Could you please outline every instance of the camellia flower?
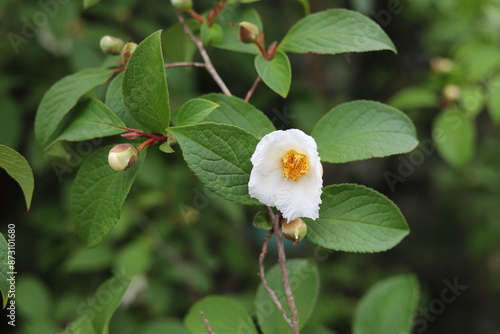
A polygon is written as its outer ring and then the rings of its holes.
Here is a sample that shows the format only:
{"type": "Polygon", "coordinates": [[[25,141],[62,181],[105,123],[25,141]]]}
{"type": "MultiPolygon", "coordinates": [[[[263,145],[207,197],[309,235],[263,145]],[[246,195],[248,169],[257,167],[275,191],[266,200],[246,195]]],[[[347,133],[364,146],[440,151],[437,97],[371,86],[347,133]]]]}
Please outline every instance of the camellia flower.
{"type": "Polygon", "coordinates": [[[275,206],[289,222],[300,217],[315,219],[319,218],[319,205],[321,201],[323,169],[318,155],[316,142],[312,137],[297,129],[291,129],[283,131],[275,131],[268,134],[259,142],[251,159],[253,166],[249,182],[249,194],[267,206],[275,206]]]}

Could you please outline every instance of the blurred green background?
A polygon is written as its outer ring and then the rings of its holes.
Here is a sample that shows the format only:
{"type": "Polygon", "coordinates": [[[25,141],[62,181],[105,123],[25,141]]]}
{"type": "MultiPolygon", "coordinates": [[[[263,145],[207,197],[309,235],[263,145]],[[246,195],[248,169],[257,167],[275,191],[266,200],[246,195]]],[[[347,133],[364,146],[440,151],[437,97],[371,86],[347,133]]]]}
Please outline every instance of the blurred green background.
{"type": "MultiPolygon", "coordinates": [[[[387,195],[402,209],[412,232],[395,249],[378,254],[327,253],[306,241],[288,248],[289,257],[317,259],[321,276],[321,294],[311,321],[324,324],[341,334],[350,333],[353,311],[359,298],[376,282],[393,274],[415,272],[423,290],[414,333],[500,333],[500,138],[495,90],[500,64],[500,0],[383,1],[365,0],[337,1],[311,0],[312,12],[339,7],[359,11],[375,19],[393,40],[400,53],[381,52],[332,56],[291,55],[293,78],[291,91],[286,101],[261,84],[251,101],[280,128],[298,127],[309,133],[319,118],[337,104],[354,99],[371,99],[395,105],[409,115],[415,123],[423,145],[408,155],[337,165],[325,165],[325,184],[351,182],[367,185],[387,195]],[[433,141],[432,130],[437,118],[452,107],[467,114],[475,131],[470,135],[458,136],[459,144],[438,145],[433,141]],[[439,302],[449,282],[467,286],[452,303],[439,302]],[[446,153],[455,149],[462,158],[457,162],[446,153]],[[460,96],[450,95],[450,84],[461,92],[460,96]]],[[[0,6],[0,141],[25,155],[35,172],[35,191],[31,211],[26,213],[20,188],[4,172],[0,172],[2,195],[0,232],[6,233],[8,223],[16,224],[17,262],[17,320],[15,330],[7,325],[5,311],[0,312],[0,333],[56,333],[74,319],[98,286],[116,270],[135,276],[125,301],[112,319],[110,333],[158,333],[162,325],[180,322],[191,304],[209,294],[233,295],[251,309],[258,282],[257,263],[263,235],[250,224],[256,209],[233,205],[206,191],[185,165],[179,151],[168,156],[152,148],[123,208],[122,218],[108,238],[95,249],[87,249],[77,237],[68,210],[69,191],[79,164],[88,153],[72,143],[69,147],[78,153],[66,161],[43,156],[33,139],[33,123],[38,103],[47,89],[61,77],[85,68],[100,66],[106,58],[99,50],[99,37],[108,34],[138,42],[156,30],[167,28],[176,23],[169,1],[105,0],[85,11],[77,0],[1,1],[0,6]],[[55,161],[67,167],[63,174],[55,172],[55,161]],[[29,23],[37,22],[36,33],[29,23]]],[[[243,97],[256,77],[251,55],[209,48],[215,66],[235,94],[243,97]]],[[[260,1],[250,4],[261,13],[268,43],[281,38],[292,24],[303,16],[302,6],[295,0],[260,1]]],[[[168,69],[168,80],[173,110],[188,99],[219,89],[202,69],[168,69]]],[[[198,11],[207,10],[215,1],[193,0],[198,11]]],[[[112,143],[121,139],[111,138],[102,143],[112,143]]],[[[163,46],[175,50],[176,45],[163,46]]]]}

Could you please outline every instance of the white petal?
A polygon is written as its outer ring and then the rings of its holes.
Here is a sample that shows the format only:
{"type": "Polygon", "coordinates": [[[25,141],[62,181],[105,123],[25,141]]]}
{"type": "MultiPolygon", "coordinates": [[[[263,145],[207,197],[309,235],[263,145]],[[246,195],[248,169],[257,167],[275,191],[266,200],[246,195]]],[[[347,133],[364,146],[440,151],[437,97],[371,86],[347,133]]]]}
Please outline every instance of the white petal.
{"type": "Polygon", "coordinates": [[[285,179],[283,176],[283,173],[281,169],[277,169],[273,172],[266,174],[261,173],[254,168],[251,172],[249,184],[248,184],[250,196],[257,199],[262,203],[268,206],[275,206],[276,200],[276,192],[281,186],[285,179]]]}
{"type": "Polygon", "coordinates": [[[296,182],[291,180],[287,180],[282,185],[277,194],[277,200],[275,205],[278,210],[282,212],[284,218],[290,221],[300,217],[305,217],[313,219],[317,219],[319,216],[319,205],[321,204],[322,182],[322,169],[321,164],[318,164],[315,169],[310,170],[308,174],[296,182]]]}

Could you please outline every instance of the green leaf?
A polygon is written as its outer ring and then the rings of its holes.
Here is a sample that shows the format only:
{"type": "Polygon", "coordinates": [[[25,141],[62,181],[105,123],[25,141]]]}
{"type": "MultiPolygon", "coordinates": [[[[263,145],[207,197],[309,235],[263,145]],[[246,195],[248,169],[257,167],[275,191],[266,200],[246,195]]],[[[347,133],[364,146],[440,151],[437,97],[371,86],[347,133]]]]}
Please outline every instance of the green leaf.
{"type": "Polygon", "coordinates": [[[105,103],[123,122],[128,128],[134,128],[138,129],[142,127],[130,114],[124,102],[123,97],[122,84],[123,86],[123,73],[119,73],[111,82],[106,93],[105,103]]]}
{"type": "Polygon", "coordinates": [[[271,60],[267,60],[261,55],[256,56],[254,63],[255,63],[255,67],[259,75],[267,86],[280,95],[285,98],[288,94],[291,83],[291,69],[289,60],[286,54],[278,50],[275,55],[271,60]]]}
{"type": "Polygon", "coordinates": [[[239,303],[231,298],[220,296],[208,296],[194,304],[190,309],[184,320],[185,326],[189,329],[191,333],[196,333],[203,334],[208,332],[201,317],[201,311],[209,323],[211,328],[214,333],[235,333],[258,334],[250,315],[244,307],[239,303]]]}
{"type": "Polygon", "coordinates": [[[178,113],[178,125],[188,125],[200,122],[204,120],[212,111],[219,107],[219,104],[213,102],[208,100],[202,99],[192,99],[183,104],[181,108],[178,113]]]}
{"type": "Polygon", "coordinates": [[[472,157],[474,152],[476,134],[474,125],[470,119],[464,116],[461,112],[456,109],[451,109],[443,112],[435,119],[433,126],[433,139],[439,153],[444,160],[454,168],[461,168],[465,167],[472,157]]]}
{"type": "Polygon", "coordinates": [[[15,300],[17,308],[24,318],[29,319],[34,322],[36,320],[49,318],[53,310],[53,301],[49,290],[45,283],[40,279],[30,274],[17,277],[16,283],[15,300]]]}
{"type": "Polygon", "coordinates": [[[476,85],[471,85],[465,86],[460,88],[460,97],[458,103],[462,109],[465,116],[473,120],[483,109],[485,102],[485,93],[481,83],[476,85]]]}
{"type": "Polygon", "coordinates": [[[47,151],[53,143],[52,139],[65,115],[75,106],[81,96],[90,90],[106,82],[112,73],[112,70],[108,70],[100,68],[95,68],[91,69],[87,69],[64,78],[53,85],[45,94],[39,106],[35,121],[35,134],[37,139],[43,150],[47,151]]]}
{"type": "Polygon", "coordinates": [[[110,110],[103,102],[93,98],[75,107],[77,110],[74,118],[71,122],[61,133],[55,140],[80,141],[89,140],[95,138],[110,136],[122,133],[125,131],[117,127],[124,127],[126,126],[117,115],[110,110]]]}
{"type": "Polygon", "coordinates": [[[115,272],[116,276],[105,281],[98,289],[95,293],[93,298],[89,298],[80,304],[77,312],[81,317],[69,324],[61,334],[73,333],[92,334],[109,334],[109,323],[112,316],[120,304],[130,284],[130,279],[122,274],[115,272]]]}
{"type": "Polygon", "coordinates": [[[358,305],[355,312],[353,324],[353,334],[407,334],[412,333],[413,321],[418,304],[419,296],[419,287],[418,282],[414,275],[401,275],[388,278],[379,282],[370,289],[361,300],[358,305]]]}
{"type": "Polygon", "coordinates": [[[255,215],[253,219],[253,226],[260,229],[269,231],[273,228],[271,222],[271,220],[268,213],[264,211],[260,211],[255,214],[255,215]]]}
{"type": "Polygon", "coordinates": [[[303,334],[335,334],[337,333],[328,328],[322,325],[314,324],[309,324],[300,332],[303,334]]]}
{"type": "Polygon", "coordinates": [[[151,131],[163,134],[168,126],[170,121],[170,113],[169,98],[164,61],[161,46],[161,31],[157,31],[141,42],[130,58],[124,71],[123,84],[123,96],[125,104],[133,118],[144,127],[143,131],[151,131]]]}
{"type": "Polygon", "coordinates": [[[260,204],[257,200],[250,198],[248,191],[249,178],[252,167],[250,159],[258,142],[257,138],[251,134],[235,126],[215,123],[202,123],[188,126],[174,127],[167,129],[175,136],[179,143],[185,160],[190,168],[202,183],[215,193],[228,200],[241,204],[260,204]]]}
{"type": "MultiPolygon", "coordinates": [[[[110,278],[100,285],[90,302],[84,303],[85,307],[79,309],[79,314],[88,314],[95,333],[100,334],[109,334],[109,323],[112,316],[120,304],[130,284],[130,279],[122,274],[115,271],[116,276],[110,278]],[[101,302],[105,298],[106,302],[101,302]]],[[[87,325],[83,324],[81,325],[85,326],[87,325]]]]}
{"type": "Polygon", "coordinates": [[[360,14],[352,11],[340,9],[333,9],[309,15],[299,21],[291,28],[278,47],[281,51],[299,53],[337,54],[347,52],[361,52],[381,50],[390,50],[396,53],[396,49],[391,40],[380,27],[375,22],[360,14]]]}
{"type": "Polygon", "coordinates": [[[307,239],[316,244],[331,249],[350,252],[378,252],[387,250],[398,244],[409,232],[408,226],[398,207],[386,197],[372,189],[353,184],[341,184],[329,186],[323,189],[319,218],[315,220],[304,219],[308,226],[307,239]]]}
{"type": "Polygon", "coordinates": [[[99,3],[101,1],[99,0],[83,0],[83,8],[86,9],[95,5],[99,3]]]}
{"type": "Polygon", "coordinates": [[[409,152],[417,146],[416,131],[410,119],[404,114],[395,108],[373,101],[354,101],[337,106],[329,111],[317,124],[312,133],[318,145],[318,151],[322,160],[333,163],[339,163],[385,156],[409,152]]]}
{"type": "MultiPolygon", "coordinates": [[[[296,306],[299,311],[299,328],[303,328],[313,312],[319,292],[319,274],[316,266],[312,261],[301,259],[287,260],[287,268],[290,279],[290,284],[295,300],[296,306]]],[[[263,334],[289,334],[291,331],[269,294],[262,284],[260,284],[257,291],[255,303],[257,319],[263,334]]],[[[279,265],[275,265],[270,269],[266,275],[266,279],[270,287],[276,294],[282,305],[287,309],[287,304],[279,265]]]]}
{"type": "Polygon", "coordinates": [[[28,211],[30,208],[34,187],[34,179],[32,170],[29,164],[25,158],[20,154],[14,150],[4,145],[0,145],[0,168],[4,169],[7,173],[10,176],[18,183],[21,188],[23,192],[26,204],[28,211]]]}
{"type": "MultiPolygon", "coordinates": [[[[184,32],[180,24],[176,24],[163,32],[162,37],[163,52],[165,56],[169,60],[173,62],[191,62],[196,51],[196,46],[190,38],[184,32]]],[[[196,20],[187,20],[186,22],[191,30],[195,31],[199,29],[199,22],[196,20]]]]}
{"type": "Polygon", "coordinates": [[[310,15],[310,7],[309,0],[297,0],[302,6],[304,10],[304,14],[307,16],[308,15],[310,15]]]}
{"type": "Polygon", "coordinates": [[[138,334],[156,334],[160,333],[177,334],[191,334],[184,326],[181,322],[176,319],[166,319],[147,323],[142,326],[138,334]]]}
{"type": "Polygon", "coordinates": [[[436,94],[432,90],[424,88],[418,87],[412,87],[401,91],[391,98],[388,104],[396,108],[404,110],[407,109],[417,109],[424,108],[435,107],[437,103],[437,98],[436,94]]]}
{"type": "Polygon", "coordinates": [[[108,153],[112,146],[109,146],[98,150],[85,159],[76,175],[70,198],[70,208],[73,220],[75,224],[77,233],[80,237],[89,247],[93,247],[100,243],[111,230],[118,220],[120,216],[122,206],[143,161],[146,152],[142,151],[135,165],[129,169],[124,171],[115,171],[108,164],[108,153]]]}
{"type": "Polygon", "coordinates": [[[255,44],[246,44],[241,42],[239,38],[239,26],[229,25],[232,23],[237,23],[245,21],[256,25],[261,32],[263,25],[260,16],[256,10],[247,6],[237,5],[232,6],[225,6],[216,19],[215,22],[219,24],[222,28],[223,37],[221,42],[214,46],[218,48],[239,52],[258,55],[260,52],[258,48],[255,44]]]}
{"type": "Polygon", "coordinates": [[[269,133],[276,130],[274,126],[267,116],[262,112],[250,104],[237,97],[220,94],[210,94],[202,96],[202,98],[216,103],[220,106],[210,114],[205,120],[220,123],[235,125],[251,133],[260,138],[269,133]]]}
{"type": "Polygon", "coordinates": [[[498,83],[500,83],[500,74],[497,74],[490,82],[488,87],[489,95],[487,100],[488,106],[488,111],[491,118],[494,124],[499,125],[500,123],[500,89],[498,83]]]}
{"type": "Polygon", "coordinates": [[[10,282],[6,280],[12,276],[8,273],[13,271],[12,268],[9,268],[8,261],[8,255],[9,249],[8,244],[2,233],[0,233],[0,293],[2,296],[2,310],[7,306],[8,298],[10,287],[10,282]]]}
{"type": "Polygon", "coordinates": [[[223,38],[223,31],[220,25],[215,23],[214,23],[210,26],[209,27],[207,23],[203,23],[201,27],[201,31],[200,36],[202,41],[204,45],[208,46],[209,45],[216,45],[221,43],[223,38]]]}

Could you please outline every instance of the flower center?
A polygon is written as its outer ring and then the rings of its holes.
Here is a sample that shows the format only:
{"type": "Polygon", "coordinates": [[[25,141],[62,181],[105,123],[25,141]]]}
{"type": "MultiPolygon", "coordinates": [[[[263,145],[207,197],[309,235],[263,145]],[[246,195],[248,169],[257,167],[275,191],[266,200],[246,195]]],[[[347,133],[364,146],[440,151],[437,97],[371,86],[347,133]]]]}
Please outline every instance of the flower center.
{"type": "Polygon", "coordinates": [[[281,160],[283,167],[283,175],[287,178],[294,181],[298,181],[299,179],[307,174],[309,170],[308,157],[293,150],[289,150],[282,158],[281,160]]]}

